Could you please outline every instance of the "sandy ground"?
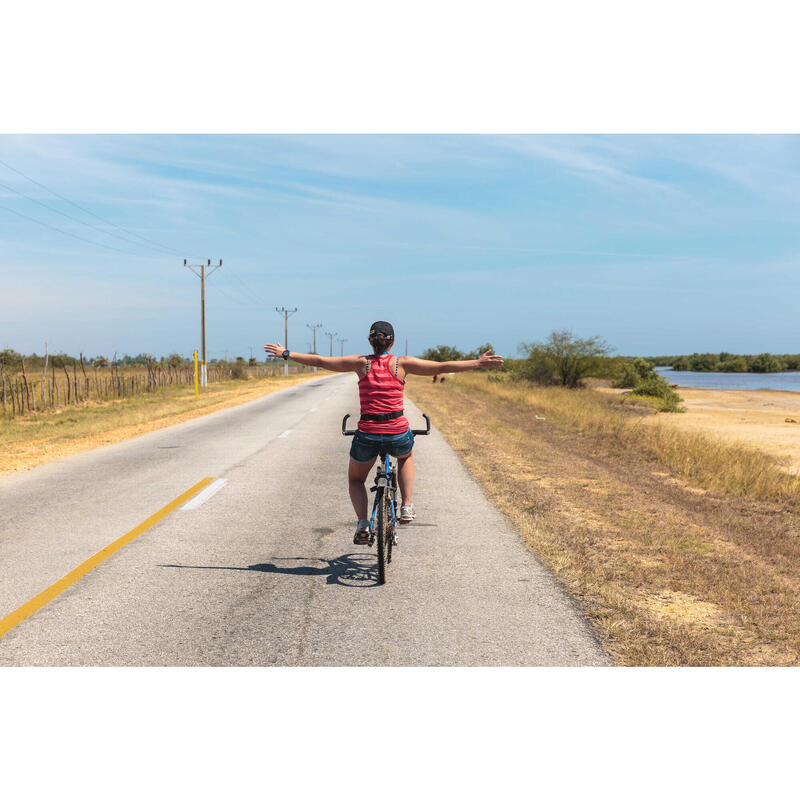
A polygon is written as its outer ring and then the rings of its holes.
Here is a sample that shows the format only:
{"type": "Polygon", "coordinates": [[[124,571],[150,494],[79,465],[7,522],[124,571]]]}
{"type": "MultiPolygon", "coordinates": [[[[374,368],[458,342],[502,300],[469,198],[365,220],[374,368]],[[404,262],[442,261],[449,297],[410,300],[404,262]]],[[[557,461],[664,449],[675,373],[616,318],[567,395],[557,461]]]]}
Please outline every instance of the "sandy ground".
{"type": "MultiPolygon", "coordinates": [[[[722,390],[678,387],[677,391],[684,398],[687,414],[659,414],[649,418],[666,424],[693,429],[750,445],[776,456],[784,462],[788,470],[795,474],[800,474],[800,393],[765,390],[722,390]]],[[[604,389],[618,394],[621,390],[604,389]]]]}

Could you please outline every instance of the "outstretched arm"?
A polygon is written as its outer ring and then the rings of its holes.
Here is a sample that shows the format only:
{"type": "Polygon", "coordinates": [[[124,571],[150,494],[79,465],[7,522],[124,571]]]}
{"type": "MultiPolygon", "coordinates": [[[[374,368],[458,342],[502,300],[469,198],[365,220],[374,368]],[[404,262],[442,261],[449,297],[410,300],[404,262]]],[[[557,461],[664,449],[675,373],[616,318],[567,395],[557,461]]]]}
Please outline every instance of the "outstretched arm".
{"type": "Polygon", "coordinates": [[[501,356],[493,355],[491,350],[487,350],[479,359],[457,361],[439,362],[420,359],[408,356],[400,357],[399,361],[406,373],[424,376],[431,376],[443,373],[456,372],[462,372],[482,368],[497,368],[503,365],[503,360],[501,356]]]}
{"type": "MultiPolygon", "coordinates": [[[[290,351],[289,358],[299,364],[318,367],[336,372],[343,372],[356,371],[363,361],[364,357],[360,355],[355,355],[340,357],[326,357],[313,354],[306,354],[290,351]]],[[[263,349],[272,357],[281,357],[284,349],[281,344],[266,344],[263,349]]]]}

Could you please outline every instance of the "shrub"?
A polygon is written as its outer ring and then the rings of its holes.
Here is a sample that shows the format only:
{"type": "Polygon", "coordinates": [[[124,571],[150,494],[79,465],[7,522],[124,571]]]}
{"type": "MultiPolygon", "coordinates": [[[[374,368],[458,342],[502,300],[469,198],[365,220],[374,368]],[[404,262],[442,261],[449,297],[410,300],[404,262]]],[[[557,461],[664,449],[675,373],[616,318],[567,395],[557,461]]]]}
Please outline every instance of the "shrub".
{"type": "Polygon", "coordinates": [[[689,359],[689,369],[692,371],[706,372],[711,371],[717,371],[719,363],[718,355],[710,353],[697,354],[699,353],[694,353],[689,359]]]}
{"type": "Polygon", "coordinates": [[[490,343],[486,343],[471,351],[465,354],[463,358],[467,360],[479,359],[484,352],[491,350],[494,354],[494,348],[490,343]]]}
{"type": "Polygon", "coordinates": [[[598,337],[583,339],[577,338],[568,330],[552,331],[544,342],[538,343],[520,344],[520,350],[528,354],[524,370],[528,379],[541,383],[556,383],[569,388],[576,388],[581,384],[581,380],[596,368],[600,359],[609,356],[610,349],[604,341],[598,337]]]}
{"type": "Polygon", "coordinates": [[[678,406],[683,401],[680,396],[669,384],[662,376],[652,373],[638,382],[633,388],[633,395],[658,398],[661,402],[660,407],[661,411],[673,412],[685,410],[678,406]]]}
{"type": "Polygon", "coordinates": [[[785,369],[790,370],[796,370],[800,369],[800,355],[787,355],[784,359],[785,369]]]}
{"type": "Polygon", "coordinates": [[[617,388],[634,388],[639,382],[648,377],[656,374],[652,363],[642,358],[633,358],[635,359],[623,361],[617,373],[617,378],[612,385],[617,388]]]}
{"type": "Polygon", "coordinates": [[[737,357],[731,357],[728,359],[720,362],[719,367],[719,371],[724,372],[735,372],[739,373],[748,371],[747,359],[743,357],[739,356],[737,357]]]}
{"type": "Polygon", "coordinates": [[[691,369],[690,364],[690,359],[686,356],[680,356],[673,361],[671,365],[673,370],[678,371],[687,371],[691,369]]]}
{"type": "Polygon", "coordinates": [[[781,371],[782,367],[781,363],[776,357],[769,353],[762,353],[751,360],[750,365],[750,371],[757,373],[768,373],[781,371]]]}
{"type": "Polygon", "coordinates": [[[444,345],[440,345],[435,348],[428,348],[421,356],[422,359],[440,362],[464,360],[464,354],[455,347],[444,345]]]}
{"type": "Polygon", "coordinates": [[[231,378],[235,380],[247,380],[249,376],[248,375],[247,370],[244,363],[237,363],[232,366],[231,371],[231,378]]]}

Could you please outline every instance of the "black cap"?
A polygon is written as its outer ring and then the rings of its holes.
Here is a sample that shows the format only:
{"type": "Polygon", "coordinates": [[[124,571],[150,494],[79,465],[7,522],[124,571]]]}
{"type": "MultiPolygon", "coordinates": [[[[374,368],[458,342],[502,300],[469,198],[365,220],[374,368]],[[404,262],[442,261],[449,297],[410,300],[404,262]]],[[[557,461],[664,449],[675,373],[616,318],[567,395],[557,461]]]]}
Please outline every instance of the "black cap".
{"type": "Polygon", "coordinates": [[[385,321],[375,321],[370,328],[370,336],[377,333],[380,333],[394,340],[394,331],[392,325],[385,321]]]}

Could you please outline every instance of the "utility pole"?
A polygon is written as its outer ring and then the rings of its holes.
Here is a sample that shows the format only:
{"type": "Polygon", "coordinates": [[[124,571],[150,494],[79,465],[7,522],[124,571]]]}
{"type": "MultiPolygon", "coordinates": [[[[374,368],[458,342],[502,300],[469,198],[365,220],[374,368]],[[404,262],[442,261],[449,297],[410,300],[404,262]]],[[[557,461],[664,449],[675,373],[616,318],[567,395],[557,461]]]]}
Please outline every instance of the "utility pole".
{"type": "MultiPolygon", "coordinates": [[[[312,329],[313,333],[313,348],[312,352],[317,355],[316,346],[316,329],[323,327],[322,323],[319,324],[313,325],[307,324],[308,328],[312,329]]],[[[318,368],[315,366],[313,369],[314,373],[316,373],[318,368]]]]}
{"type": "Polygon", "coordinates": [[[219,264],[211,268],[211,260],[207,259],[207,264],[193,265],[188,264],[186,259],[184,259],[184,265],[201,278],[201,361],[200,386],[207,387],[207,379],[206,346],[205,318],[205,279],[222,266],[222,259],[219,260],[219,264]],[[195,271],[199,268],[200,272],[195,271]]]}
{"type": "Polygon", "coordinates": [[[340,339],[336,338],[340,343],[340,356],[343,357],[343,346],[344,342],[349,341],[345,338],[346,339],[340,339]]]}
{"type": "MultiPolygon", "coordinates": [[[[292,314],[297,312],[299,308],[291,309],[286,309],[285,307],[277,308],[276,306],[276,312],[284,314],[285,332],[284,348],[288,351],[288,317],[292,314]]],[[[284,376],[288,376],[288,360],[284,360],[284,376]]]]}
{"type": "Polygon", "coordinates": [[[329,338],[330,349],[329,354],[331,358],[332,356],[332,345],[333,337],[337,336],[337,332],[325,332],[325,333],[329,338]]]}

